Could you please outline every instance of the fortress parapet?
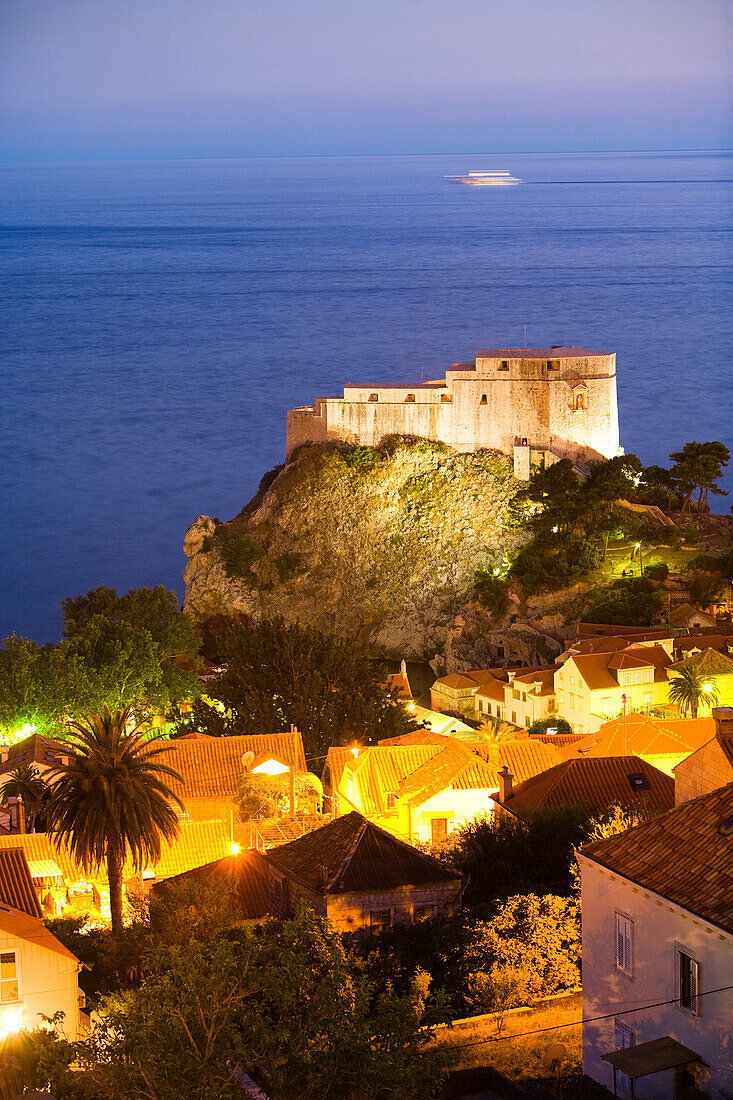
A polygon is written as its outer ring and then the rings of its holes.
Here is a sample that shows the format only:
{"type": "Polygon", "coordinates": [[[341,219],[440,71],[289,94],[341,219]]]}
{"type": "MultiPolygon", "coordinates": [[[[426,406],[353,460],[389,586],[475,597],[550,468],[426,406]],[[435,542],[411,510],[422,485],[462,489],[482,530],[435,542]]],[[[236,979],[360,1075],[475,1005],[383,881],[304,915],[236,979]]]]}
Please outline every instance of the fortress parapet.
{"type": "Polygon", "coordinates": [[[528,478],[531,453],[543,452],[550,460],[567,457],[578,463],[619,454],[619,439],[615,354],[555,345],[542,349],[508,348],[478,352],[474,362],[453,364],[442,380],[396,385],[346,384],[343,396],[318,398],[313,405],[291,410],[288,414],[286,455],[304,443],[337,440],[374,446],[387,436],[396,434],[422,437],[444,442],[462,453],[491,447],[514,457],[516,476],[528,478]]]}

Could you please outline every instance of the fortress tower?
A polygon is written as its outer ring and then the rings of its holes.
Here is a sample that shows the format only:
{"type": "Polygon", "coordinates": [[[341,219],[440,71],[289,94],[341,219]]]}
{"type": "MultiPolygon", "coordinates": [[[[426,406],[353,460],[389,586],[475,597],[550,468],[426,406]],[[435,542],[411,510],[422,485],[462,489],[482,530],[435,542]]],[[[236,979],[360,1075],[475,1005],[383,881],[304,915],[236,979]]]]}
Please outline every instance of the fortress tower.
{"type": "Polygon", "coordinates": [[[318,398],[313,405],[290,410],[288,414],[286,456],[304,443],[337,440],[372,445],[393,434],[422,437],[443,442],[462,452],[491,448],[514,456],[515,476],[528,480],[531,462],[539,461],[543,454],[548,462],[567,457],[581,465],[589,460],[614,457],[619,451],[615,354],[561,346],[540,349],[508,348],[478,352],[473,363],[454,363],[444,379],[415,384],[385,385],[346,384],[343,397],[318,398]]]}

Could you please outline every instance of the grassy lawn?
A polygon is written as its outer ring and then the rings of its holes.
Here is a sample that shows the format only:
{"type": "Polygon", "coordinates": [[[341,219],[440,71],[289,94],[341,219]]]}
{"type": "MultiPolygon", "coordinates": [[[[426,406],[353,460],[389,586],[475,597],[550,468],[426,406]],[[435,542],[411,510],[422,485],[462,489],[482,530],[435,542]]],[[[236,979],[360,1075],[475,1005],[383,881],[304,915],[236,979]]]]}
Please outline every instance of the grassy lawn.
{"type": "Polygon", "coordinates": [[[581,994],[551,998],[532,1008],[507,1012],[503,1022],[492,1015],[438,1030],[433,1043],[440,1047],[454,1048],[459,1056],[458,1068],[465,1069],[491,1065],[512,1080],[542,1080],[546,1083],[555,1080],[542,1065],[543,1057],[550,1047],[562,1043],[566,1051],[561,1070],[561,1077],[578,1075],[582,1070],[582,1028],[579,1022],[582,1013],[581,994]]]}

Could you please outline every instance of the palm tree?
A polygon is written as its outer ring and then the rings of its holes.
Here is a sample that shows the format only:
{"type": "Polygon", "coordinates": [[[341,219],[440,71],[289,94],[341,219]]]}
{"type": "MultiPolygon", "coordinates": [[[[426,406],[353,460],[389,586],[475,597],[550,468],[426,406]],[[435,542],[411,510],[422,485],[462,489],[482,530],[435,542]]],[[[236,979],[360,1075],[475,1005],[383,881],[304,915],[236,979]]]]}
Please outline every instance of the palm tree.
{"type": "Polygon", "coordinates": [[[101,714],[93,713],[71,723],[73,754],[67,762],[52,769],[53,786],[48,808],[48,819],[55,831],[88,874],[106,861],[109,886],[112,927],[115,934],[122,930],[122,880],[125,861],[129,856],[138,872],[149,862],[157,862],[160,857],[162,837],[170,841],[177,835],[179,826],[175,803],[182,808],[181,802],[165,783],[165,778],[182,779],[176,771],[157,758],[167,750],[158,734],[148,735],[133,720],[131,706],[111,713],[106,706],[101,714]]]}
{"type": "Polygon", "coordinates": [[[480,739],[492,743],[499,743],[505,741],[516,739],[516,731],[514,727],[504,722],[497,716],[486,717],[476,731],[480,739]]]}
{"type": "MultiPolygon", "coordinates": [[[[35,765],[21,764],[8,773],[7,779],[2,789],[2,804],[7,805],[9,798],[21,798],[27,816],[26,828],[34,829],[38,815],[48,797],[49,789],[47,784],[35,765]]],[[[22,823],[23,816],[19,805],[18,810],[18,820],[19,831],[24,831],[22,823]]]]}
{"type": "Polygon", "coordinates": [[[715,685],[706,678],[692,665],[677,671],[670,683],[668,695],[669,700],[680,708],[685,716],[689,711],[693,719],[697,717],[700,706],[715,706],[719,701],[719,693],[715,685]]]}

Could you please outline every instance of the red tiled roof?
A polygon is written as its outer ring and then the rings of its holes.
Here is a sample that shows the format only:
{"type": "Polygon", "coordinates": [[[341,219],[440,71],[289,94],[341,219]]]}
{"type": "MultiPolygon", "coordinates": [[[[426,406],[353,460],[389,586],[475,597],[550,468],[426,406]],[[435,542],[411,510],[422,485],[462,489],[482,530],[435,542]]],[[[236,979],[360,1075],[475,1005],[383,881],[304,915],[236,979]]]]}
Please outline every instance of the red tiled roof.
{"type": "MultiPolygon", "coordinates": [[[[173,768],[182,776],[182,782],[166,777],[166,784],[185,803],[187,798],[213,797],[228,798],[235,794],[243,768],[242,758],[246,752],[253,752],[256,757],[263,753],[285,762],[290,766],[293,760],[293,735],[289,733],[174,739],[166,745],[166,750],[156,760],[173,768]]],[[[301,733],[296,733],[296,746],[295,767],[297,772],[306,772],[306,766],[301,733]]]]}
{"type": "Polygon", "coordinates": [[[498,680],[490,680],[480,687],[476,693],[476,697],[486,698],[496,702],[503,703],[505,699],[505,692],[506,682],[498,680]]]}
{"type": "MultiPolygon", "coordinates": [[[[171,842],[162,841],[160,859],[153,867],[157,881],[173,877],[220,859],[229,854],[230,842],[229,823],[222,820],[202,821],[184,821],[180,822],[179,835],[171,842]]],[[[132,873],[131,868],[127,868],[128,873],[132,873]]]]}
{"type": "Polygon", "coordinates": [[[456,743],[447,746],[405,778],[399,788],[399,797],[416,804],[423,804],[435,795],[451,787],[459,789],[481,789],[492,790],[497,787],[493,770],[472,751],[456,743]]]}
{"type": "Polygon", "coordinates": [[[458,871],[421,852],[370,822],[361,814],[352,812],[318,830],[288,844],[268,851],[263,858],[273,867],[299,880],[320,893],[333,893],[392,890],[405,886],[450,881],[460,882],[461,877],[458,871]]]}
{"type": "MultiPolygon", "coordinates": [[[[535,737],[514,741],[506,741],[495,743],[482,742],[474,744],[475,750],[480,753],[496,774],[506,765],[517,782],[522,782],[551,768],[561,761],[560,753],[554,745],[544,743],[535,737]]],[[[495,779],[494,788],[499,786],[498,778],[495,779]]]]}
{"type": "Polygon", "coordinates": [[[711,648],[721,652],[733,646],[733,635],[723,633],[717,634],[708,633],[704,634],[687,635],[675,638],[673,642],[674,650],[689,651],[697,650],[702,651],[711,648]]]}
{"type": "Polygon", "coordinates": [[[532,687],[536,682],[540,684],[539,696],[554,695],[555,691],[554,686],[554,677],[557,667],[553,665],[551,668],[541,669],[515,676],[513,683],[520,683],[532,687]]]}
{"type": "MultiPolygon", "coordinates": [[[[22,848],[29,863],[49,860],[55,862],[61,869],[64,879],[69,884],[89,877],[71,855],[68,849],[57,840],[52,834],[36,833],[17,834],[0,836],[0,852],[9,848],[22,848]]],[[[104,878],[104,872],[98,877],[104,878]]]]}
{"type": "Polygon", "coordinates": [[[338,788],[345,765],[350,760],[355,759],[351,748],[339,746],[331,746],[328,751],[322,775],[322,778],[325,786],[327,771],[330,777],[330,787],[333,792],[338,788]]]}
{"type": "Polygon", "coordinates": [[[600,812],[613,805],[628,807],[643,805],[667,810],[674,804],[674,782],[670,777],[636,756],[621,757],[568,760],[539,775],[516,786],[513,795],[504,805],[509,812],[518,816],[541,807],[556,807],[568,805],[584,806],[590,812],[600,812]],[[642,775],[645,786],[635,787],[629,778],[634,775],[642,775]]]}
{"type": "Polygon", "coordinates": [[[646,627],[622,626],[614,624],[602,624],[579,622],[577,630],[578,639],[598,635],[610,636],[633,637],[640,641],[642,636],[647,640],[667,638],[669,633],[665,627],[655,629],[646,627]]]}
{"type": "Polygon", "coordinates": [[[50,767],[57,764],[59,755],[73,755],[73,749],[70,745],[46,738],[38,734],[33,734],[11,746],[4,747],[2,752],[8,754],[6,759],[0,761],[0,773],[5,773],[13,770],[22,764],[42,764],[50,767]]]}
{"type": "Polygon", "coordinates": [[[13,907],[0,904],[0,930],[39,947],[64,956],[75,963],[80,962],[46,927],[39,919],[13,907]]]}
{"type": "Polygon", "coordinates": [[[704,676],[733,675],[733,659],[712,648],[709,648],[701,652],[690,656],[677,662],[670,667],[670,672],[675,673],[690,668],[694,669],[704,676]]]}
{"type": "Polygon", "coordinates": [[[728,932],[733,932],[733,783],[678,806],[661,817],[617,835],[596,842],[582,849],[582,855],[642,887],[650,890],[728,932]]]}
{"type": "Polygon", "coordinates": [[[641,713],[634,713],[605,723],[594,733],[583,737],[568,748],[565,754],[567,759],[579,756],[589,757],[668,755],[679,753],[689,754],[710,740],[715,734],[715,721],[711,718],[686,718],[664,719],[641,713]]]}
{"type": "Polygon", "coordinates": [[[0,849],[0,902],[22,911],[29,915],[40,919],[43,915],[35,892],[27,859],[22,847],[0,849]]]}

